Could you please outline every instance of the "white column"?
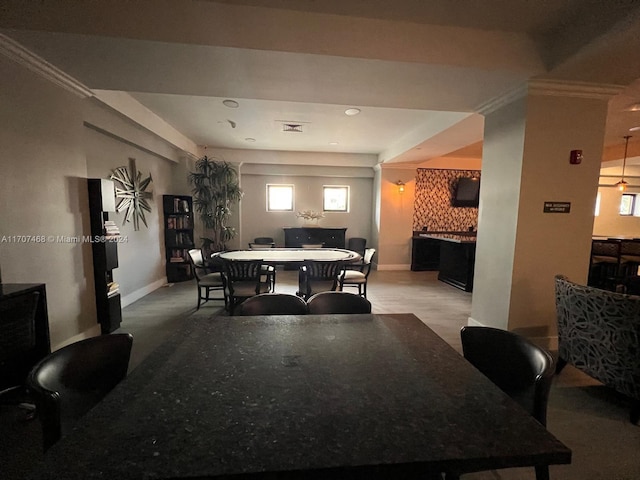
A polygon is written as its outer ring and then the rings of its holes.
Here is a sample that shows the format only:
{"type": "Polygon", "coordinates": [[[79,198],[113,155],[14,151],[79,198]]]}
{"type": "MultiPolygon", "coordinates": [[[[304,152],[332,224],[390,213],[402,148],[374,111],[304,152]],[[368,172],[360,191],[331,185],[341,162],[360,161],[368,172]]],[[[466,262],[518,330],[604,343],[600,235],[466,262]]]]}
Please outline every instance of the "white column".
{"type": "Polygon", "coordinates": [[[470,322],[516,331],[553,347],[556,331],[554,276],[561,273],[578,282],[586,282],[594,217],[594,210],[602,153],[608,99],[616,91],[605,87],[546,83],[542,86],[531,84],[515,99],[498,107],[486,115],[474,288],[470,322]],[[562,202],[570,204],[570,213],[544,213],[544,202],[562,202]],[[571,150],[583,150],[583,159],[580,165],[569,164],[571,150]]]}

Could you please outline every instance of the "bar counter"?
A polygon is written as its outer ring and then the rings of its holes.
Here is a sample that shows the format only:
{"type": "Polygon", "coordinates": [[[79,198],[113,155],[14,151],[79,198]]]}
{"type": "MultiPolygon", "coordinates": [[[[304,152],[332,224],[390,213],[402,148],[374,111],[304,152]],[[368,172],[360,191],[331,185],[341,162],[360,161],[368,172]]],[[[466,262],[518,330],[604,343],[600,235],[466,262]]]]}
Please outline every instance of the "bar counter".
{"type": "Polygon", "coordinates": [[[444,282],[468,292],[472,292],[475,260],[476,232],[414,232],[412,239],[412,270],[416,271],[425,270],[439,270],[438,279],[444,282]]]}

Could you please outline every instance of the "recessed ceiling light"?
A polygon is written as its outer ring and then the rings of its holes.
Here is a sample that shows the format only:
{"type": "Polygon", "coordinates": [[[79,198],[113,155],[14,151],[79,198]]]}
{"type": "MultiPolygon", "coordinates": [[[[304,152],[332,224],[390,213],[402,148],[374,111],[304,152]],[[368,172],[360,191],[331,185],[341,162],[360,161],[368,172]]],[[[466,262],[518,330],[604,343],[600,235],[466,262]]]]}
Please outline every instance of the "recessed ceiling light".
{"type": "Polygon", "coordinates": [[[239,107],[239,103],[237,101],[229,99],[227,99],[222,102],[225,106],[226,106],[230,108],[237,108],[239,107]]]}
{"type": "Polygon", "coordinates": [[[254,142],[257,140],[254,138],[248,137],[244,139],[246,140],[244,141],[250,142],[254,142]]]}
{"type": "Polygon", "coordinates": [[[349,108],[345,110],[345,114],[349,116],[353,116],[358,114],[362,111],[360,109],[356,108],[349,108]]]}
{"type": "Polygon", "coordinates": [[[329,142],[329,145],[338,145],[338,142],[334,142],[336,141],[332,142],[329,142]]]}
{"type": "Polygon", "coordinates": [[[640,131],[640,126],[635,126],[637,127],[632,127],[628,130],[630,131],[634,131],[632,132],[639,131],[640,131]]]}

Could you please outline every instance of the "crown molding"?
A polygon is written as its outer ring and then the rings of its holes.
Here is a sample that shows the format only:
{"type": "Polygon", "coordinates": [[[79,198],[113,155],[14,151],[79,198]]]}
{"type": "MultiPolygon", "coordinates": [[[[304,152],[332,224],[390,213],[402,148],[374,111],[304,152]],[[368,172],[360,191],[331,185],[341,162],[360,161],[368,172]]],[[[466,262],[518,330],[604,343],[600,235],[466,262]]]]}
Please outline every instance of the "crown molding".
{"type": "Polygon", "coordinates": [[[584,82],[568,81],[561,81],[550,79],[534,79],[529,82],[528,94],[539,95],[558,96],[580,98],[586,98],[607,100],[612,97],[620,93],[624,88],[624,86],[609,84],[596,84],[584,82]]]}
{"type": "Polygon", "coordinates": [[[526,83],[524,83],[510,90],[503,94],[493,98],[486,102],[479,105],[475,110],[476,112],[486,116],[513,102],[526,96],[528,92],[528,87],[526,83]]]}
{"type": "Polygon", "coordinates": [[[482,115],[487,115],[511,103],[528,95],[538,95],[596,99],[607,100],[623,91],[624,86],[608,84],[596,84],[583,82],[567,81],[561,81],[549,79],[533,79],[515,88],[480,105],[475,110],[482,115]]]}
{"type": "Polygon", "coordinates": [[[38,74],[53,83],[82,98],[92,97],[93,93],[90,89],[80,82],[62,71],[39,56],[27,49],[22,45],[4,34],[0,34],[0,53],[26,68],[38,74]]]}

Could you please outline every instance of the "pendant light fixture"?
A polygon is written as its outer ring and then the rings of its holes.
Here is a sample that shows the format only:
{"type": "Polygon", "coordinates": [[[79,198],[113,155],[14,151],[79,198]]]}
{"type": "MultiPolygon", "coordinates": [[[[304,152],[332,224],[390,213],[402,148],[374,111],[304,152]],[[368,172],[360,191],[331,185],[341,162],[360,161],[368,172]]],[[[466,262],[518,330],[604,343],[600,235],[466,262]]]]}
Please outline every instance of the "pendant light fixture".
{"type": "Polygon", "coordinates": [[[622,172],[621,179],[617,184],[616,182],[616,187],[619,191],[624,192],[627,190],[628,184],[624,179],[624,175],[625,171],[627,154],[629,138],[631,138],[630,134],[623,137],[624,139],[625,137],[625,148],[624,152],[622,172]]]}

